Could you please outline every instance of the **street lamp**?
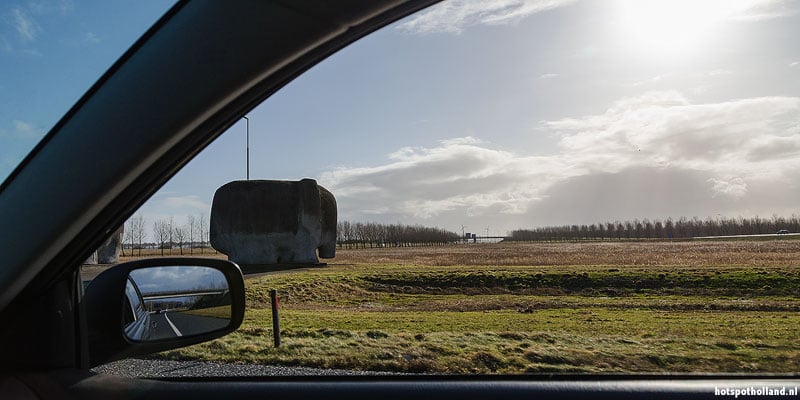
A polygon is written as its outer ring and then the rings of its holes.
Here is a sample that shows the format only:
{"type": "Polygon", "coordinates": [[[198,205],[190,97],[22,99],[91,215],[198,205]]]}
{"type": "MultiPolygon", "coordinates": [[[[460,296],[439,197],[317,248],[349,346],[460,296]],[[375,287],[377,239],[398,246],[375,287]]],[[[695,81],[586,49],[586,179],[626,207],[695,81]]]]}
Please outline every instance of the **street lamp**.
{"type": "Polygon", "coordinates": [[[246,115],[242,117],[246,120],[246,178],[249,182],[249,128],[249,119],[246,115]]]}

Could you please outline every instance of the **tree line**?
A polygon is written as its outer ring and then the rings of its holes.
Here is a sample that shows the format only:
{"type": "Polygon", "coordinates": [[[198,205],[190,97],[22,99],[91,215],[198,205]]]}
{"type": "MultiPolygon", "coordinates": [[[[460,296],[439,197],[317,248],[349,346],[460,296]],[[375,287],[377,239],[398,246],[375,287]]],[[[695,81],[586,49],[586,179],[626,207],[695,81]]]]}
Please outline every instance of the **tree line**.
{"type": "MultiPolygon", "coordinates": [[[[187,216],[184,224],[176,223],[174,217],[164,218],[153,221],[151,226],[143,215],[135,215],[125,223],[123,239],[123,252],[128,249],[141,255],[142,249],[161,249],[161,255],[171,254],[176,248],[181,255],[188,251],[191,255],[198,247],[203,254],[204,249],[210,247],[209,224],[207,217],[201,214],[187,216]]],[[[361,222],[339,221],[337,225],[336,239],[338,248],[396,247],[435,246],[456,242],[461,238],[458,234],[441,228],[416,225],[392,224],[384,224],[372,222],[361,222]]]]}
{"type": "Polygon", "coordinates": [[[757,216],[749,218],[739,217],[732,218],[724,217],[701,219],[697,217],[690,218],[682,217],[676,219],[668,218],[664,220],[656,219],[640,219],[579,225],[546,226],[529,229],[523,229],[512,231],[508,240],[517,241],[559,241],[592,240],[652,239],[687,238],[710,236],[720,236],[762,234],[773,234],[782,230],[793,232],[800,232],[800,217],[793,215],[789,217],[783,217],[774,215],[770,218],[762,218],[757,216]]]}
{"type": "Polygon", "coordinates": [[[385,224],[370,222],[361,222],[339,221],[337,225],[337,243],[339,248],[394,247],[435,246],[456,242],[460,238],[458,234],[436,227],[427,227],[419,225],[385,224]]]}
{"type": "Polygon", "coordinates": [[[191,255],[197,247],[202,255],[210,241],[209,236],[210,232],[208,219],[204,214],[195,215],[188,215],[184,224],[176,223],[174,217],[159,219],[151,224],[153,242],[145,242],[148,237],[148,222],[143,215],[135,215],[126,222],[124,229],[123,246],[123,254],[125,248],[131,249],[131,254],[137,249],[140,256],[142,248],[151,248],[160,249],[162,257],[166,251],[171,255],[173,249],[179,249],[179,254],[183,255],[186,248],[191,255]]]}

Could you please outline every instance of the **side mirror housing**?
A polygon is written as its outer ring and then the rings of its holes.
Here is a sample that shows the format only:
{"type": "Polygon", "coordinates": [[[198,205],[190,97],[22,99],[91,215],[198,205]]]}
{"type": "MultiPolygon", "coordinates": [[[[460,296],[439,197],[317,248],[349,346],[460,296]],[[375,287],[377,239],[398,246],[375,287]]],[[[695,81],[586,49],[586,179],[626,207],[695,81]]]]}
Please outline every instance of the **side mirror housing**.
{"type": "Polygon", "coordinates": [[[245,303],[244,283],[241,271],[236,264],[226,260],[202,258],[154,258],[134,261],[117,265],[99,274],[87,287],[83,298],[88,329],[89,365],[94,366],[126,357],[148,354],[195,344],[223,336],[237,329],[243,320],[245,303]]]}

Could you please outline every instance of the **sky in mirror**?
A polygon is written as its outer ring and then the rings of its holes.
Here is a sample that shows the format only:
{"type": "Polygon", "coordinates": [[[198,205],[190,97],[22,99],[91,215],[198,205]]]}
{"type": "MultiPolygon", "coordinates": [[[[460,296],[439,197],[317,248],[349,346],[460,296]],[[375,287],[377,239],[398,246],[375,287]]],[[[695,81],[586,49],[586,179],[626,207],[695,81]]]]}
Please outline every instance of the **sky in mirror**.
{"type": "Polygon", "coordinates": [[[191,266],[163,266],[138,269],[130,272],[130,276],[134,281],[143,295],[164,292],[186,292],[212,290],[224,290],[228,288],[227,280],[223,274],[218,270],[209,267],[191,266]]]}
{"type": "MultiPolygon", "coordinates": [[[[460,231],[463,224],[471,231],[504,234],[507,230],[552,224],[585,223],[641,218],[791,215],[798,212],[794,203],[800,171],[800,99],[800,1],[752,0],[662,1],[501,0],[495,1],[446,1],[356,42],[306,73],[250,113],[251,179],[316,179],[337,197],[340,220],[416,223],[460,231]]],[[[245,121],[236,124],[155,195],[140,211],[149,220],[209,213],[214,190],[228,181],[245,178],[245,121]]],[[[53,113],[37,118],[47,95],[2,88],[4,107],[0,128],[4,144],[32,130],[42,132],[59,118],[53,113]],[[24,104],[11,100],[23,96],[24,104]]],[[[4,7],[4,71],[26,56],[25,48],[44,52],[45,21],[28,36],[14,5],[4,7]]],[[[93,79],[81,77],[68,84],[88,87],[93,79]]],[[[160,11],[156,6],[136,14],[143,19],[160,11]]],[[[20,6],[27,16],[39,15],[29,6],[20,6]]]]}

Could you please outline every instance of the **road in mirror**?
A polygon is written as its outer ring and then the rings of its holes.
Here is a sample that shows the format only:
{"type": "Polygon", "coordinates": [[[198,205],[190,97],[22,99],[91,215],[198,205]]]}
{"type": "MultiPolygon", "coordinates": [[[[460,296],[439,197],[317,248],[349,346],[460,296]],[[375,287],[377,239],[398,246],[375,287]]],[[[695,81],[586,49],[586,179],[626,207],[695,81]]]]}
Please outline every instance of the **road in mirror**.
{"type": "Polygon", "coordinates": [[[127,339],[135,341],[151,341],[203,334],[225,328],[230,323],[231,313],[231,299],[227,280],[221,272],[213,268],[196,266],[161,266],[132,270],[128,277],[125,291],[126,303],[123,325],[127,339]]]}

